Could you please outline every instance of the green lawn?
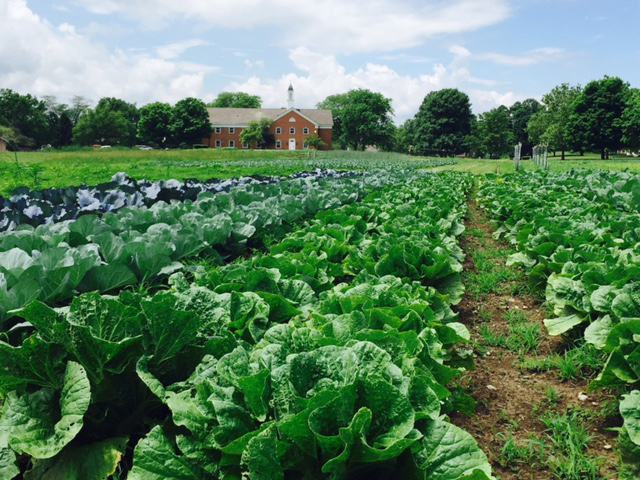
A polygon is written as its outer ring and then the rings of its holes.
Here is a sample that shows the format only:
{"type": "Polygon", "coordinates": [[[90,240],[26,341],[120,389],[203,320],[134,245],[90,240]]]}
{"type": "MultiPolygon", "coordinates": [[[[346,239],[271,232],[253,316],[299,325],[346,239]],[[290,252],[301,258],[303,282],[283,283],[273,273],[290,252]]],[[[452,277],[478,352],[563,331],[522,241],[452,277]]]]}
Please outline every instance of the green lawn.
{"type": "MultiPolygon", "coordinates": [[[[557,157],[549,156],[548,158],[549,166],[552,171],[564,171],[572,169],[594,169],[613,170],[618,171],[627,170],[634,173],[640,173],[640,158],[636,158],[619,155],[612,156],[610,160],[600,160],[599,154],[587,154],[583,156],[576,154],[567,155],[565,160],[561,160],[559,153],[557,157]]],[[[512,160],[505,159],[497,160],[475,159],[463,159],[458,159],[457,165],[438,167],[430,169],[434,171],[447,170],[464,171],[476,174],[497,173],[511,173],[515,172],[515,166],[512,160]]],[[[536,170],[538,167],[530,160],[526,160],[522,162],[525,170],[536,170]]]]}
{"type": "MultiPolygon", "coordinates": [[[[391,153],[337,151],[319,152],[310,158],[309,151],[264,151],[212,149],[144,151],[114,148],[100,150],[86,149],[75,151],[20,152],[16,155],[10,152],[0,152],[0,195],[6,196],[17,187],[26,186],[32,189],[38,189],[86,184],[91,185],[109,181],[116,172],[124,172],[133,178],[155,180],[198,178],[202,180],[257,174],[262,175],[288,175],[296,172],[321,168],[330,168],[338,170],[363,170],[381,166],[403,168],[427,167],[430,159],[391,153]]],[[[607,161],[601,161],[597,155],[571,155],[564,162],[557,157],[549,157],[550,169],[557,171],[579,168],[640,171],[640,159],[619,156],[607,161]]],[[[432,171],[446,170],[465,171],[477,174],[514,172],[513,160],[454,159],[458,164],[432,168],[432,171]]],[[[531,161],[523,161],[524,169],[529,170],[537,168],[531,161]]]]}

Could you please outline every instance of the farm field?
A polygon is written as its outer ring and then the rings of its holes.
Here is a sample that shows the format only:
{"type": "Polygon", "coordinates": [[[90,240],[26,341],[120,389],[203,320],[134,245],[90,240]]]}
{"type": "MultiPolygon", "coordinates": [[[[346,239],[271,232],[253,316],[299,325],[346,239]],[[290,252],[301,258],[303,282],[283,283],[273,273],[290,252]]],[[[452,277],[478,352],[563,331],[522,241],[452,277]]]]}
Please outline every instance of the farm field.
{"type": "Polygon", "coordinates": [[[13,189],[24,186],[37,190],[48,188],[63,188],[68,186],[95,185],[110,181],[115,173],[124,172],[135,180],[147,179],[153,181],[173,179],[180,180],[195,178],[203,181],[213,178],[224,179],[232,177],[255,175],[284,175],[321,168],[331,168],[337,170],[362,170],[378,167],[403,165],[409,168],[417,166],[429,167],[440,164],[452,164],[454,159],[428,159],[393,153],[345,152],[339,151],[322,152],[304,151],[241,151],[230,149],[160,150],[147,151],[115,148],[109,149],[70,151],[19,152],[16,157],[12,152],[0,152],[0,195],[7,196],[13,189]]]}
{"type": "MultiPolygon", "coordinates": [[[[429,172],[430,160],[383,154],[350,156],[339,152],[324,158],[277,158],[198,159],[261,175],[274,174],[279,161],[288,173],[326,168],[358,172],[347,175],[315,174],[287,179],[280,170],[270,183],[230,183],[194,200],[185,196],[188,188],[175,187],[171,201],[125,206],[38,226],[26,225],[0,233],[0,470],[0,478],[91,478],[137,479],[342,478],[393,479],[566,479],[637,478],[640,446],[640,370],[638,366],[640,250],[640,177],[626,172],[527,172],[512,175],[494,170],[478,175],[462,172],[429,172]]],[[[457,159],[458,164],[435,169],[486,169],[485,163],[457,159]]],[[[86,152],[114,155],[101,174],[107,179],[121,169],[114,152],[86,152]]],[[[179,159],[157,157],[144,168],[171,168],[179,159]]],[[[171,170],[157,171],[156,181],[180,177],[171,170]]]]}

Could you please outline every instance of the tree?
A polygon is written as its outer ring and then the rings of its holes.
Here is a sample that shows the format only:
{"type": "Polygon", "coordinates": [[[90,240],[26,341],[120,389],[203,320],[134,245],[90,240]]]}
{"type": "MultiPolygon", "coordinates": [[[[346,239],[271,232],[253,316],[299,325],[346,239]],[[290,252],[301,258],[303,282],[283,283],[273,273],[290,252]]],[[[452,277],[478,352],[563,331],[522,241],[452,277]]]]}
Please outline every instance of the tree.
{"type": "Polygon", "coordinates": [[[72,144],[73,127],[70,115],[69,107],[65,104],[58,103],[55,96],[44,96],[43,100],[46,106],[46,114],[48,125],[48,135],[46,143],[51,145],[56,148],[66,146],[72,144]]]}
{"type": "Polygon", "coordinates": [[[187,145],[200,144],[204,138],[209,138],[213,130],[205,103],[201,100],[191,97],[178,101],[173,109],[172,116],[171,129],[174,140],[177,144],[187,145]]]}
{"type": "Polygon", "coordinates": [[[77,95],[71,98],[71,104],[69,107],[69,117],[71,121],[72,126],[75,127],[82,115],[83,115],[89,110],[91,102],[86,98],[82,96],[77,95]]]}
{"type": "Polygon", "coordinates": [[[210,103],[206,106],[214,108],[261,108],[261,97],[242,92],[221,92],[214,101],[210,103]]]}
{"type": "Polygon", "coordinates": [[[144,106],[140,108],[140,118],[138,123],[137,134],[139,139],[143,142],[155,147],[164,147],[168,144],[172,144],[172,114],[173,108],[167,103],[156,102],[144,106]]]}
{"type": "Polygon", "coordinates": [[[471,132],[471,121],[472,115],[469,97],[459,90],[450,88],[431,92],[425,97],[414,119],[415,151],[420,154],[435,154],[449,156],[468,151],[469,136],[471,132]]]}
{"type": "Polygon", "coordinates": [[[46,142],[48,134],[48,124],[46,113],[47,108],[45,103],[30,95],[21,95],[9,89],[0,89],[0,125],[9,126],[15,131],[16,136],[15,143],[17,147],[26,148],[33,148],[46,142]]]}
{"type": "Polygon", "coordinates": [[[113,145],[131,146],[135,144],[136,138],[136,126],[139,114],[136,106],[119,99],[111,97],[105,97],[100,100],[95,108],[82,115],[73,129],[73,141],[78,144],[87,145],[102,143],[113,145]]]}
{"type": "Polygon", "coordinates": [[[407,119],[403,124],[396,129],[394,143],[394,151],[401,153],[414,153],[414,137],[415,131],[414,124],[415,124],[413,119],[407,119]]]}
{"type": "Polygon", "coordinates": [[[626,108],[622,115],[622,125],[623,135],[622,139],[624,146],[633,150],[637,150],[640,149],[640,89],[630,89],[626,104],[626,108]]]}
{"type": "Polygon", "coordinates": [[[593,81],[586,85],[580,96],[573,102],[567,126],[567,131],[572,140],[573,145],[596,151],[600,151],[601,159],[606,159],[610,150],[615,150],[623,146],[623,123],[622,116],[626,106],[627,97],[629,92],[629,84],[616,77],[610,77],[606,76],[600,80],[593,81]]]}
{"type": "Polygon", "coordinates": [[[391,143],[393,139],[393,129],[391,99],[385,97],[381,94],[372,92],[366,89],[357,89],[345,93],[330,96],[316,106],[319,108],[332,110],[334,119],[333,135],[343,147],[350,146],[355,150],[365,149],[369,144],[382,147],[391,143]]]}
{"type": "Polygon", "coordinates": [[[122,114],[105,108],[96,109],[89,111],[81,117],[78,123],[73,130],[73,142],[80,145],[104,144],[115,145],[125,144],[130,132],[130,124],[122,114]]]}
{"type": "Polygon", "coordinates": [[[123,100],[112,97],[103,97],[98,103],[95,109],[105,109],[110,110],[119,114],[123,117],[127,125],[126,132],[123,132],[122,137],[118,143],[123,145],[132,146],[136,143],[137,133],[137,125],[140,115],[139,111],[135,104],[129,103],[123,100]]]}
{"type": "Polygon", "coordinates": [[[274,143],[275,139],[269,132],[272,120],[266,118],[262,118],[259,120],[254,120],[249,122],[246,128],[244,128],[240,133],[241,141],[249,145],[253,145],[257,148],[263,148],[270,144],[274,143]]]}
{"type": "Polygon", "coordinates": [[[320,149],[319,148],[327,145],[319,136],[317,133],[312,133],[314,134],[311,134],[305,138],[305,143],[310,147],[312,147],[316,149],[320,149]]]}
{"type": "Polygon", "coordinates": [[[512,125],[515,143],[522,143],[522,152],[523,156],[532,154],[533,145],[529,139],[528,132],[528,124],[532,116],[541,110],[542,106],[537,100],[530,98],[521,102],[517,102],[511,106],[510,111],[512,125]]]}
{"type": "Polygon", "coordinates": [[[498,158],[503,155],[512,153],[514,145],[514,137],[508,108],[502,105],[479,116],[477,129],[478,131],[478,142],[484,152],[488,154],[492,158],[498,158]]]}
{"type": "Polygon", "coordinates": [[[566,83],[555,87],[547,94],[543,96],[542,101],[544,107],[538,112],[531,116],[530,122],[534,121],[530,126],[528,122],[528,129],[533,128],[533,135],[529,137],[532,144],[545,143],[552,151],[560,150],[563,160],[565,157],[565,152],[573,144],[575,144],[575,133],[573,139],[569,136],[568,125],[573,103],[581,95],[581,87],[578,85],[573,87],[566,83]]]}
{"type": "Polygon", "coordinates": [[[16,139],[17,141],[17,136],[15,132],[11,127],[0,125],[0,139],[4,140],[10,148],[10,150],[14,150],[16,139]]]}

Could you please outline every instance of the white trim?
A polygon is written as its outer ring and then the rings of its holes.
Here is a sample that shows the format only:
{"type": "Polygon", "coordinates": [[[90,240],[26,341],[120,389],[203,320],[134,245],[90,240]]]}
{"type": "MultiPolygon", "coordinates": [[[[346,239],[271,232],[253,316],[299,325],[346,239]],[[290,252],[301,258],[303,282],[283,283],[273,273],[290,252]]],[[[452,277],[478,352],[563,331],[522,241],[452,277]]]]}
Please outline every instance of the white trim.
{"type": "Polygon", "coordinates": [[[242,148],[245,149],[249,148],[249,144],[245,142],[242,143],[242,148]]]}
{"type": "Polygon", "coordinates": [[[290,127],[289,132],[289,134],[293,135],[293,133],[294,135],[296,131],[295,127],[290,127]]]}
{"type": "Polygon", "coordinates": [[[222,132],[222,127],[217,126],[216,128],[215,126],[214,133],[217,134],[221,134],[222,132]]]}
{"type": "Polygon", "coordinates": [[[282,128],[280,127],[276,127],[276,134],[281,134],[282,132],[282,128]]]}
{"type": "Polygon", "coordinates": [[[303,134],[309,134],[310,132],[310,131],[308,127],[304,127],[303,130],[303,134]]]}
{"type": "MultiPolygon", "coordinates": [[[[281,118],[282,118],[291,113],[294,113],[307,120],[315,126],[319,126],[320,124],[303,114],[299,111],[295,109],[291,108],[292,109],[288,109],[279,115],[274,118],[273,121],[274,122],[281,118]]],[[[330,127],[326,127],[324,128],[328,128],[330,127]]]]}
{"type": "Polygon", "coordinates": [[[281,141],[280,140],[276,140],[276,149],[281,149],[282,147],[281,141]]]}
{"type": "Polygon", "coordinates": [[[295,116],[294,118],[293,116],[289,118],[289,122],[292,123],[296,122],[295,116]]]}
{"type": "Polygon", "coordinates": [[[235,148],[235,142],[234,140],[230,140],[229,143],[229,147],[231,148],[235,148]]]}
{"type": "Polygon", "coordinates": [[[235,127],[229,127],[229,134],[235,134],[235,127]]]}
{"type": "Polygon", "coordinates": [[[296,142],[295,138],[290,138],[288,143],[289,149],[290,150],[296,150],[296,142]],[[293,149],[292,147],[293,145],[293,149]]]}
{"type": "Polygon", "coordinates": [[[221,140],[216,140],[215,143],[215,148],[222,148],[222,144],[221,140]]]}

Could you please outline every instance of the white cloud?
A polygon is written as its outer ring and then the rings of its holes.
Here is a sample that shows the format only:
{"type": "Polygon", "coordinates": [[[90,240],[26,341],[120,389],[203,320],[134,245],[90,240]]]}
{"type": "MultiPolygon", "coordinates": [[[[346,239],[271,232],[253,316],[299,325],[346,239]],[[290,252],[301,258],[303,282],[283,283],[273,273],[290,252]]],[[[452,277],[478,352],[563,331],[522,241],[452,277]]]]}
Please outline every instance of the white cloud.
{"type": "Polygon", "coordinates": [[[183,19],[211,28],[248,29],[260,26],[277,27],[270,29],[271,37],[267,40],[291,49],[300,46],[337,54],[392,51],[419,45],[435,35],[466,32],[496,24],[506,19],[510,13],[508,0],[316,0],[238,0],[231,2],[224,0],[193,0],[178,2],[171,0],[74,0],[77,4],[96,14],[117,14],[136,21],[150,28],[161,28],[178,19],[183,19]]]}
{"type": "Polygon", "coordinates": [[[550,62],[556,62],[564,60],[570,55],[566,50],[559,48],[554,48],[546,47],[532,50],[523,53],[519,55],[510,55],[495,53],[490,53],[478,54],[474,57],[479,60],[487,60],[496,63],[509,66],[528,66],[550,62]]]}
{"type": "Polygon", "coordinates": [[[200,39],[191,39],[162,46],[156,48],[157,55],[161,58],[166,60],[173,59],[180,57],[183,53],[192,48],[203,46],[207,46],[211,44],[210,43],[200,39]]]}
{"type": "Polygon", "coordinates": [[[300,108],[314,108],[316,104],[330,95],[360,88],[370,89],[392,99],[397,122],[401,123],[406,119],[414,116],[423,100],[429,92],[445,88],[459,88],[469,94],[475,113],[483,112],[502,104],[509,106],[516,101],[527,98],[510,92],[503,93],[478,89],[467,90],[464,86],[470,84],[496,85],[495,81],[475,79],[466,67],[467,58],[462,51],[458,51],[461,55],[455,56],[449,66],[434,63],[432,73],[413,76],[400,74],[388,66],[368,62],[365,67],[350,71],[338,62],[335,56],[312,51],[307,48],[299,47],[290,51],[290,58],[297,70],[305,73],[287,73],[275,79],[264,79],[254,76],[242,82],[233,82],[224,89],[228,91],[241,91],[260,96],[265,107],[282,107],[286,105],[286,89],[291,81],[295,90],[295,105],[300,108]]]}
{"type": "MultiPolygon", "coordinates": [[[[189,41],[181,45],[168,46],[156,53],[136,53],[120,50],[110,50],[77,32],[73,26],[66,24],[54,26],[31,11],[24,0],[5,0],[0,3],[0,85],[24,94],[30,93],[38,97],[54,95],[61,101],[68,101],[73,95],[83,95],[95,101],[102,97],[113,96],[140,104],[156,101],[174,102],[188,96],[200,96],[206,73],[213,72],[215,68],[193,63],[176,61],[175,57],[182,51],[200,42],[189,41]]],[[[106,2],[105,9],[116,2],[106,2]]]]}

